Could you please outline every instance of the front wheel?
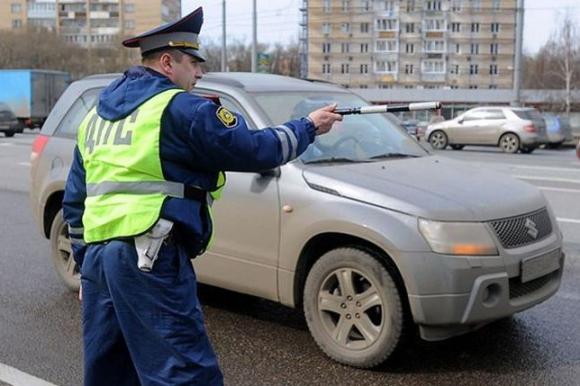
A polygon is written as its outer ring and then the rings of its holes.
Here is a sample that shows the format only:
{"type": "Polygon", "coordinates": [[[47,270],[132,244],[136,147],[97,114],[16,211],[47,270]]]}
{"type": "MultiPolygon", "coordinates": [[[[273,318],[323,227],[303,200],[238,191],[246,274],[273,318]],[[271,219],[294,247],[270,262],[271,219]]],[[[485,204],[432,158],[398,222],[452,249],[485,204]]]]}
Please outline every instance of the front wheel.
{"type": "Polygon", "coordinates": [[[68,229],[63,217],[63,212],[62,209],[56,214],[52,224],[50,234],[51,258],[56,272],[70,290],[78,291],[80,284],[80,272],[78,267],[73,258],[71,244],[68,235],[68,229]]]}
{"type": "Polygon", "coordinates": [[[8,130],[4,132],[6,138],[7,137],[13,137],[15,135],[15,131],[13,130],[8,130]]]}
{"type": "Polygon", "coordinates": [[[446,134],[442,131],[441,130],[437,130],[431,134],[429,138],[429,142],[434,149],[438,150],[442,150],[446,148],[448,144],[448,138],[446,134]]]}
{"type": "Polygon", "coordinates": [[[401,340],[404,317],[401,296],[392,276],[373,254],[357,248],[337,248],[323,255],[314,265],[308,275],[304,290],[304,312],[310,332],[320,348],[330,357],[341,363],[356,367],[365,368],[374,367],[386,361],[393,352],[401,340]]]}

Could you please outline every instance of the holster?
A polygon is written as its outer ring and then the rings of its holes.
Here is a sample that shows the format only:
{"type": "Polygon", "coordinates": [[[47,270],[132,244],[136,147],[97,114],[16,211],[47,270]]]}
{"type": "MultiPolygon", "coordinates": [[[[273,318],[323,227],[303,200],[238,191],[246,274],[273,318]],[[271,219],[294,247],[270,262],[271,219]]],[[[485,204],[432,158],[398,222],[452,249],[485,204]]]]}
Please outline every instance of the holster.
{"type": "Polygon", "coordinates": [[[138,268],[144,272],[150,272],[153,268],[154,263],[157,259],[159,251],[163,242],[168,236],[173,226],[173,222],[160,218],[154,226],[146,233],[140,236],[135,237],[135,246],[138,257],[138,268]]]}

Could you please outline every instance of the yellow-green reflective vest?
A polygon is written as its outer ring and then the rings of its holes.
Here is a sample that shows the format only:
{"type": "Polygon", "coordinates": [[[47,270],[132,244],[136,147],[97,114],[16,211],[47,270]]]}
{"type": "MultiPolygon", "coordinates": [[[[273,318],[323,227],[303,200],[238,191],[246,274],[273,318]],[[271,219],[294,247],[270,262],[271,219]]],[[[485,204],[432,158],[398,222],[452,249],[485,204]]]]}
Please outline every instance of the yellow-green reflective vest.
{"type": "MultiPolygon", "coordinates": [[[[161,119],[163,112],[173,97],[184,90],[170,89],[154,96],[142,104],[126,118],[116,121],[105,120],[98,116],[95,107],[90,111],[80,125],[78,133],[78,147],[83,159],[87,194],[83,216],[84,242],[97,242],[120,237],[132,237],[148,231],[159,219],[162,205],[166,197],[184,198],[184,184],[165,180],[162,171],[159,146],[161,119]]],[[[208,204],[220,197],[225,181],[225,174],[220,171],[216,190],[209,193],[208,204]]]]}

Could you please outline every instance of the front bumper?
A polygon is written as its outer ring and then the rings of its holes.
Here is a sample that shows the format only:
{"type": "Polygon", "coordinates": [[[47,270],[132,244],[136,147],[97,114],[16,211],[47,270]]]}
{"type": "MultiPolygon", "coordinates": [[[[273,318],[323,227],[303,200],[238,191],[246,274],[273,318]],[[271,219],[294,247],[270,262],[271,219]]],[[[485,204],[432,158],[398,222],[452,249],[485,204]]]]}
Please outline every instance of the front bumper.
{"type": "Polygon", "coordinates": [[[534,306],[546,300],[556,293],[560,286],[565,257],[561,247],[561,236],[556,231],[549,237],[534,245],[510,250],[501,250],[499,256],[486,257],[450,256],[431,254],[406,256],[412,260],[419,259],[424,263],[420,265],[422,271],[415,271],[413,279],[405,278],[406,283],[412,283],[408,288],[408,298],[414,320],[419,326],[422,338],[431,341],[441,340],[471,331],[489,322],[506,317],[534,306]],[[522,281],[522,261],[547,256],[555,262],[537,277],[522,281]]]}

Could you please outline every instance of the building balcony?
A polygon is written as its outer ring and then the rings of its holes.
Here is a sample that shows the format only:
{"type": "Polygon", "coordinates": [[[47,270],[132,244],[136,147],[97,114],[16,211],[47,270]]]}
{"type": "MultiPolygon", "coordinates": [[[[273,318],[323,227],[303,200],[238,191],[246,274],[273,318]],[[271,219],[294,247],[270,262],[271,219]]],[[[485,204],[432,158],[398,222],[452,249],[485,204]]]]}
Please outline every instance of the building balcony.
{"type": "Polygon", "coordinates": [[[445,82],[446,80],[446,73],[421,73],[420,75],[420,79],[421,81],[430,82],[445,82]]]}

